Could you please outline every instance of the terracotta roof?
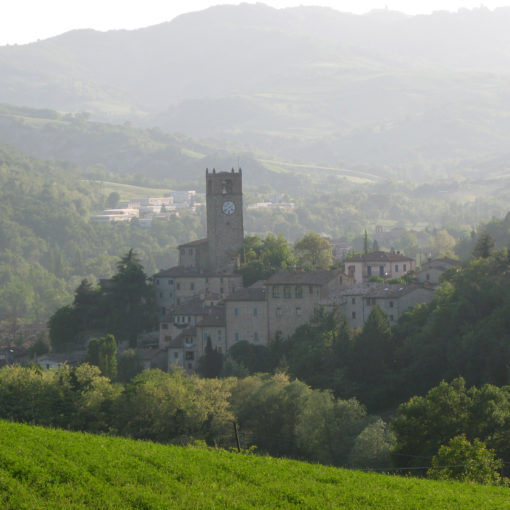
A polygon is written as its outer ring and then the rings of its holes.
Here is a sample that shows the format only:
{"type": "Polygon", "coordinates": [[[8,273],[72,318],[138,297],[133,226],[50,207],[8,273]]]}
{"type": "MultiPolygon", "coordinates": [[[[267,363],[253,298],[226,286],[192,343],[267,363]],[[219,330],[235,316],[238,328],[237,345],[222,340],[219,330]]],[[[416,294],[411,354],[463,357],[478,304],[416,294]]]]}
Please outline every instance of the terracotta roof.
{"type": "Polygon", "coordinates": [[[376,251],[367,254],[359,255],[353,257],[346,260],[346,263],[351,262],[390,262],[411,261],[415,260],[399,253],[391,252],[376,251]]]}
{"type": "Polygon", "coordinates": [[[421,285],[381,284],[370,284],[357,286],[340,291],[331,297],[344,296],[360,296],[374,298],[397,298],[411,293],[420,289],[431,292],[435,292],[432,288],[421,285]]]}
{"type": "Polygon", "coordinates": [[[188,268],[179,266],[175,266],[168,269],[162,270],[152,276],[153,278],[164,277],[187,277],[191,278],[204,277],[218,277],[227,278],[236,277],[241,278],[240,275],[229,273],[200,272],[193,268],[188,268]]]}
{"type": "Polygon", "coordinates": [[[265,301],[266,288],[257,287],[249,287],[237,290],[234,294],[226,298],[225,301],[265,301]]]}
{"type": "Polygon", "coordinates": [[[206,238],[203,239],[195,240],[190,242],[179,245],[178,244],[178,248],[193,247],[208,243],[208,239],[206,238]]]}
{"type": "Polygon", "coordinates": [[[339,270],[331,271],[322,270],[324,271],[312,271],[308,272],[304,271],[285,271],[275,274],[266,281],[266,285],[296,284],[299,285],[324,285],[342,274],[339,270]]]}

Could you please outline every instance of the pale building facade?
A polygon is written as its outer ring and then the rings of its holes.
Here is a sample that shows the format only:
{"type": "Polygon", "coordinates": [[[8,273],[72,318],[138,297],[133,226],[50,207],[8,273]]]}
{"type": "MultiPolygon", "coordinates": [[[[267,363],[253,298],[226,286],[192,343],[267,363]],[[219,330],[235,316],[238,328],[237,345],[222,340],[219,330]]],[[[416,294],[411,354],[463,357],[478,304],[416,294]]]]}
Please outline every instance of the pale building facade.
{"type": "Polygon", "coordinates": [[[397,252],[389,252],[377,251],[375,252],[355,256],[345,261],[346,273],[354,278],[355,283],[358,284],[367,281],[373,276],[381,277],[385,279],[402,277],[408,273],[415,270],[416,266],[414,259],[405,256],[397,252]]]}
{"type": "Polygon", "coordinates": [[[434,296],[434,292],[432,288],[419,285],[379,284],[361,284],[352,288],[343,290],[337,293],[322,303],[325,308],[334,308],[340,311],[345,317],[350,327],[354,329],[363,327],[374,307],[378,306],[388,318],[391,324],[395,324],[401,315],[411,310],[417,305],[430,302],[434,296]]]}
{"type": "Polygon", "coordinates": [[[266,289],[262,286],[253,286],[248,288],[244,288],[239,290],[225,300],[226,326],[226,344],[227,350],[239,341],[245,341],[258,345],[268,345],[268,328],[266,294],[266,289]]]}
{"type": "Polygon", "coordinates": [[[265,285],[266,289],[267,316],[268,328],[268,341],[271,342],[278,333],[286,337],[292,334],[296,328],[307,322],[313,317],[315,309],[319,307],[321,300],[326,299],[332,291],[340,288],[351,283],[353,280],[340,271],[288,272],[284,271],[276,274],[267,280],[265,285]]]}

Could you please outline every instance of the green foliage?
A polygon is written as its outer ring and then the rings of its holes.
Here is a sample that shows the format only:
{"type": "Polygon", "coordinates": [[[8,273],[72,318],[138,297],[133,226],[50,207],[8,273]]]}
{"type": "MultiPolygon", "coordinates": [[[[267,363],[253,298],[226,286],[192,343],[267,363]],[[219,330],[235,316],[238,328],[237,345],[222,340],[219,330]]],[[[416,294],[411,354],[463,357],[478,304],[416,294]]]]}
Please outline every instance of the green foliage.
{"type": "Polygon", "coordinates": [[[238,341],[229,350],[228,354],[231,360],[237,363],[239,367],[243,367],[247,371],[246,375],[262,372],[271,372],[274,368],[274,358],[271,351],[266,346],[260,345],[255,345],[247,341],[238,341]]]}
{"type": "Polygon", "coordinates": [[[396,416],[391,425],[396,435],[395,460],[401,466],[423,465],[423,457],[431,457],[437,453],[441,447],[457,436],[464,435],[469,442],[478,439],[487,443],[489,447],[494,448],[498,456],[505,457],[509,449],[505,440],[510,422],[510,386],[500,388],[490,385],[485,385],[479,389],[475,387],[467,389],[461,377],[449,383],[443,382],[429,391],[424,397],[416,396],[399,406],[396,416]]]}
{"type": "Polygon", "coordinates": [[[389,426],[381,419],[377,419],[375,422],[368,425],[361,432],[355,440],[354,445],[350,454],[350,465],[355,468],[381,469],[382,470],[387,469],[392,465],[391,456],[391,452],[395,445],[395,437],[389,426]]]}
{"type": "Polygon", "coordinates": [[[470,482],[488,485],[499,485],[503,482],[499,471],[502,467],[503,463],[500,459],[496,459],[494,450],[487,449],[485,444],[481,441],[475,438],[471,444],[464,435],[453,437],[447,444],[440,447],[438,454],[433,457],[432,462],[432,467],[427,473],[428,477],[437,480],[458,480],[464,482],[470,482]]]}
{"type": "Polygon", "coordinates": [[[310,270],[329,269],[333,261],[332,247],[328,240],[322,238],[319,234],[311,232],[295,243],[294,248],[297,265],[302,266],[310,270]]]}
{"type": "Polygon", "coordinates": [[[120,354],[118,361],[117,372],[118,372],[117,377],[120,382],[127,383],[133,378],[141,372],[142,368],[140,357],[135,349],[127,349],[120,354]]]}
{"type": "MultiPolygon", "coordinates": [[[[50,333],[53,349],[57,351],[71,349],[80,341],[80,333],[96,329],[106,332],[112,332],[116,338],[129,341],[132,347],[136,345],[137,335],[143,331],[149,330],[157,324],[157,313],[153,288],[149,282],[141,264],[133,250],[129,251],[117,264],[118,273],[101,289],[94,289],[87,280],[83,280],[75,292],[74,305],[61,308],[54,313],[49,322],[50,333]]],[[[99,361],[99,343],[103,342],[98,340],[90,345],[91,362],[95,364],[103,363],[99,361]]],[[[109,374],[113,374],[116,370],[108,368],[104,365],[97,365],[103,367],[109,374]]]]}
{"type": "Polygon", "coordinates": [[[49,319],[50,340],[53,351],[58,352],[69,350],[72,350],[76,344],[76,336],[78,332],[78,325],[75,319],[74,309],[70,306],[66,306],[57,310],[49,319]]]}
{"type": "Polygon", "coordinates": [[[117,342],[112,334],[99,338],[92,338],[88,343],[87,362],[98,367],[103,375],[111,380],[115,379],[117,375],[117,342]]]}
{"type": "Polygon", "coordinates": [[[484,231],[479,237],[473,249],[473,258],[488,258],[493,254],[495,246],[495,240],[493,236],[489,231],[484,231]]]}
{"type": "Polygon", "coordinates": [[[176,370],[169,374],[156,370],[146,370],[130,381],[116,405],[115,412],[118,430],[123,434],[131,437],[148,439],[163,442],[186,443],[192,440],[201,439],[211,444],[232,442],[231,425],[233,416],[228,403],[230,380],[202,379],[192,375],[188,377],[176,370]]]}
{"type": "Polygon", "coordinates": [[[33,344],[29,347],[28,352],[32,358],[49,352],[49,346],[47,342],[46,335],[42,334],[37,337],[37,338],[33,344]]]}
{"type": "Polygon", "coordinates": [[[281,234],[276,237],[269,233],[264,240],[256,236],[249,236],[245,239],[241,253],[241,266],[239,271],[243,277],[243,282],[245,286],[249,286],[259,280],[267,279],[273,274],[277,272],[293,266],[295,263],[291,247],[285,237],[281,234]]]}
{"type": "Polygon", "coordinates": [[[212,347],[212,343],[210,338],[208,336],[205,349],[204,354],[199,360],[198,365],[198,372],[202,377],[209,378],[215,378],[219,376],[222,370],[223,360],[223,355],[217,349],[212,347]]]}

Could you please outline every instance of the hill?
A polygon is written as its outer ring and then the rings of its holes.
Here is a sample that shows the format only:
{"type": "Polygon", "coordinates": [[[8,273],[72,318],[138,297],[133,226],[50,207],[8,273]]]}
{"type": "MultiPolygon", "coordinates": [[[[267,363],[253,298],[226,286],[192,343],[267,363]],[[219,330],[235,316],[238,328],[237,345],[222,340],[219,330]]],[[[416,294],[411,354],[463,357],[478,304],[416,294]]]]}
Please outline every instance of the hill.
{"type": "Polygon", "coordinates": [[[508,8],[491,11],[483,8],[452,13],[437,12],[429,16],[407,16],[384,10],[358,16],[318,7],[302,7],[278,10],[266,6],[243,4],[239,6],[219,6],[178,17],[170,22],[138,30],[100,32],[80,30],[28,45],[0,47],[0,102],[73,112],[90,111],[95,118],[135,122],[146,126],[187,133],[191,137],[214,138],[216,148],[231,144],[288,160],[333,166],[350,164],[410,166],[414,178],[458,171],[455,164],[490,155],[508,165],[508,144],[510,36],[507,29],[510,13],[508,8]]]}
{"type": "Polygon", "coordinates": [[[0,422],[0,505],[6,509],[61,508],[65,507],[113,509],[142,508],[258,508],[307,508],[314,509],[335,508],[411,509],[442,508],[457,509],[506,508],[508,504],[508,489],[456,483],[441,483],[409,478],[357,472],[287,460],[230,453],[225,451],[157,445],[153,443],[61,431],[4,422],[0,422]]]}

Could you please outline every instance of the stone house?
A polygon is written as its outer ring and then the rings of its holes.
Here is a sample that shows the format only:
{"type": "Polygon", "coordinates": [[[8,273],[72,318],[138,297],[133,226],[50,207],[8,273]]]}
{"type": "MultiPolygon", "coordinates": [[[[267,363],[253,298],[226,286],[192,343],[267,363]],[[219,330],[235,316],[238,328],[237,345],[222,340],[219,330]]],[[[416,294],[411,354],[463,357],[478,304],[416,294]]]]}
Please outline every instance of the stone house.
{"type": "Polygon", "coordinates": [[[226,347],[229,348],[236,343],[240,341],[246,341],[258,345],[267,345],[268,341],[268,329],[266,295],[266,289],[263,285],[263,281],[248,288],[240,289],[230,296],[225,299],[226,329],[226,347]]]}
{"type": "Polygon", "coordinates": [[[438,285],[440,282],[440,276],[446,271],[452,268],[461,266],[461,262],[447,257],[442,258],[434,259],[430,259],[425,263],[423,263],[421,267],[417,272],[418,281],[431,284],[432,285],[438,285]]]}
{"type": "Polygon", "coordinates": [[[390,252],[376,251],[374,252],[355,256],[345,261],[346,273],[354,278],[355,283],[358,284],[367,281],[373,276],[378,276],[384,278],[399,278],[410,272],[415,270],[416,265],[414,259],[405,256],[397,252],[390,252]]]}
{"type": "Polygon", "coordinates": [[[321,303],[326,308],[334,308],[340,311],[346,318],[350,328],[363,328],[373,307],[377,305],[387,316],[391,324],[395,324],[401,315],[415,307],[416,305],[430,302],[434,296],[434,290],[430,287],[418,285],[380,284],[373,283],[358,285],[335,293],[321,303]]]}
{"type": "Polygon", "coordinates": [[[315,309],[320,306],[320,302],[328,297],[331,292],[351,283],[353,279],[338,271],[328,271],[324,270],[307,272],[303,271],[296,271],[292,272],[286,271],[278,273],[269,278],[265,283],[266,293],[268,332],[268,341],[273,340],[278,333],[285,337],[291,335],[297,327],[309,321],[313,316],[315,309]]]}
{"type": "Polygon", "coordinates": [[[198,361],[204,354],[207,343],[207,339],[210,338],[212,347],[223,353],[227,351],[226,344],[226,340],[225,307],[221,305],[204,307],[200,315],[194,316],[175,337],[168,342],[168,369],[171,370],[173,366],[178,366],[183,368],[189,373],[195,373],[198,367],[198,361]]]}
{"type": "Polygon", "coordinates": [[[231,294],[237,289],[242,287],[242,276],[235,274],[199,273],[192,269],[178,266],[158,272],[153,277],[154,284],[156,295],[156,302],[160,309],[161,316],[163,316],[171,309],[175,306],[182,304],[194,298],[207,299],[212,297],[214,299],[222,299],[231,294]]]}

